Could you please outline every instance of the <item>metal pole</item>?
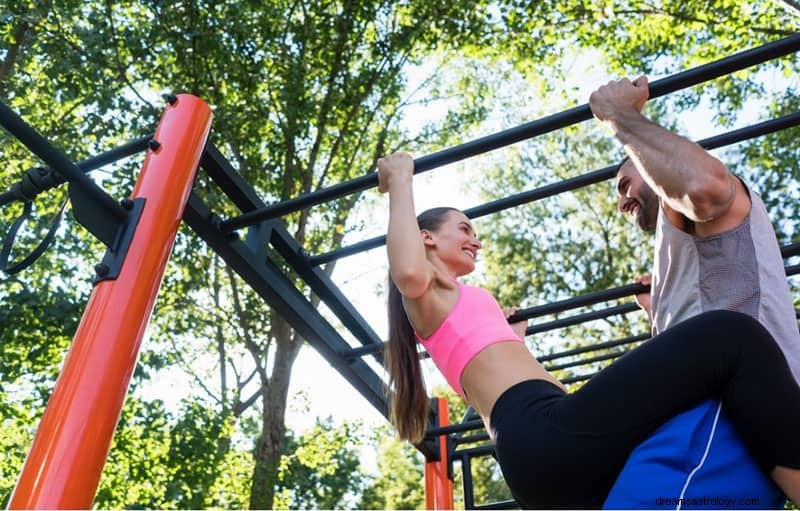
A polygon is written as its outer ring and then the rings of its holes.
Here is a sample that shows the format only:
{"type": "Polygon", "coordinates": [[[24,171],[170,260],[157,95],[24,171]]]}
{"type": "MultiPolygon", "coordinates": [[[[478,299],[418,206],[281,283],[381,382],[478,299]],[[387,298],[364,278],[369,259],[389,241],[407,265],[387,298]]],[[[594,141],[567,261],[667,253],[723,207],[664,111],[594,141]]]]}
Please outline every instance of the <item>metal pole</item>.
{"type": "MultiPolygon", "coordinates": [[[[439,436],[439,459],[435,461],[425,461],[425,491],[426,509],[437,510],[453,510],[453,485],[448,475],[448,468],[449,464],[447,444],[447,436],[443,434],[439,436]]],[[[449,425],[448,404],[444,398],[436,398],[437,411],[440,425],[445,426],[449,425]]]]}
{"type": "Polygon", "coordinates": [[[82,191],[102,205],[111,214],[118,219],[123,220],[128,216],[126,210],[89,178],[70,160],[52,145],[41,135],[4,104],[0,101],[0,124],[38,157],[69,181],[75,183],[82,191]]]}
{"type": "Polygon", "coordinates": [[[9,509],[87,509],[91,507],[129,383],[137,361],[140,346],[193,182],[211,122],[211,111],[204,102],[190,95],[180,95],[175,103],[167,107],[155,134],[162,145],[146,157],[141,174],[132,194],[132,199],[143,198],[146,202],[127,256],[117,279],[103,281],[96,285],[74,338],[73,343],[46,409],[9,504],[9,509]]]}
{"type": "MultiPolygon", "coordinates": [[[[563,128],[590,119],[592,115],[588,103],[565,111],[416,159],[414,163],[416,174],[427,171],[527,139],[563,128]]],[[[800,49],[800,34],[797,34],[667,77],[650,84],[650,98],[655,98],[714,79],[751,66],[792,53],[800,49]]],[[[355,179],[271,205],[222,222],[222,230],[235,230],[373,187],[378,185],[376,173],[371,173],[355,179]]]]}
{"type": "MultiPolygon", "coordinates": [[[[499,199],[464,211],[465,215],[470,218],[477,218],[515,207],[524,204],[601,182],[614,177],[619,166],[615,164],[578,176],[499,199]]],[[[768,134],[800,124],[800,113],[794,113],[779,118],[773,119],[704,139],[696,143],[709,150],[722,147],[768,134]]],[[[383,235],[369,239],[322,254],[310,257],[310,264],[315,265],[325,264],[334,260],[366,251],[384,245],[386,237],[383,235]]]]}

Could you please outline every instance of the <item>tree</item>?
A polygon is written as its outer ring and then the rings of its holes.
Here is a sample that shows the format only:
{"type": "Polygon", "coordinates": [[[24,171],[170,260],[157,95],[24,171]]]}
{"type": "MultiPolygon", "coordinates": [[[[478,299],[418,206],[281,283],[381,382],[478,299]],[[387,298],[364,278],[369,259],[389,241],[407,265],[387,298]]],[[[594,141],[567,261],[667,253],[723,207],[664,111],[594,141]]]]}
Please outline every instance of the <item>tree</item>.
{"type": "Polygon", "coordinates": [[[385,509],[389,510],[404,509],[424,509],[425,501],[424,494],[423,457],[414,447],[405,442],[401,442],[395,438],[391,429],[388,426],[375,431],[373,440],[376,444],[378,476],[364,488],[358,507],[360,509],[385,509]]]}
{"type": "Polygon", "coordinates": [[[276,494],[275,509],[340,509],[353,506],[351,501],[360,491],[366,477],[361,468],[357,450],[360,445],[360,425],[353,423],[345,423],[337,428],[329,418],[322,421],[318,419],[314,427],[309,431],[297,438],[292,434],[287,435],[283,458],[280,466],[276,494]]]}
{"type": "MultiPolygon", "coordinates": [[[[407,65],[438,49],[454,48],[469,40],[481,39],[489,22],[480,1],[455,6],[447,2],[322,2],[222,3],[216,2],[144,3],[133,1],[98,4],[15,1],[2,20],[2,35],[9,44],[0,73],[3,98],[56,144],[71,148],[70,156],[77,158],[151,131],[160,110],[159,92],[190,91],[215,106],[215,128],[211,137],[267,202],[284,199],[369,172],[376,157],[407,142],[398,124],[409,98],[404,97],[407,65]],[[74,139],[85,143],[72,149],[74,139]]],[[[284,413],[292,365],[304,340],[267,308],[189,234],[183,231],[176,245],[175,263],[170,267],[152,331],[151,347],[142,360],[181,363],[207,353],[216,353],[216,384],[194,366],[189,370],[199,389],[215,404],[220,424],[242,420],[250,413],[258,422],[249,506],[268,509],[272,504],[285,430],[284,413]],[[206,275],[211,275],[212,290],[205,292],[206,275]]],[[[297,240],[312,252],[335,248],[344,236],[348,214],[358,195],[312,211],[304,211],[286,218],[297,240]]],[[[195,190],[221,214],[237,214],[201,176],[195,190]]],[[[81,253],[99,244],[71,232],[53,248],[67,254],[81,253]]],[[[105,177],[104,185],[117,192],[131,187],[125,170],[136,167],[132,163],[105,177]]],[[[454,128],[481,117],[480,107],[449,117],[441,140],[454,128]]],[[[231,440],[222,435],[210,450],[223,456],[231,440]]],[[[215,483],[209,478],[201,483],[207,488],[215,483]]]]}
{"type": "MultiPolygon", "coordinates": [[[[496,71],[511,66],[555,105],[561,91],[564,106],[575,104],[573,70],[568,69],[571,47],[591,51],[612,73],[629,74],[680,69],[785,35],[798,27],[793,2],[604,1],[482,2],[281,2],[100,2],[14,0],[6,3],[0,21],[0,97],[76,160],[153,131],[161,108],[160,92],[189,91],[215,105],[214,142],[267,202],[277,201],[358,176],[372,169],[374,158],[399,146],[430,150],[452,142],[494,111],[491,106],[508,85],[496,71]],[[405,108],[415,101],[431,102],[451,96],[452,113],[411,135],[400,124],[405,108]],[[411,65],[427,61],[441,64],[423,84],[421,96],[409,96],[405,89],[411,65]]],[[[168,364],[185,368],[204,406],[184,409],[187,436],[176,436],[177,445],[190,446],[217,469],[174,487],[180,505],[194,506],[200,495],[224,495],[229,474],[252,468],[252,483],[247,501],[226,497],[206,502],[271,508],[285,439],[284,411],[293,364],[303,340],[252,293],[191,233],[182,229],[165,282],[139,372],[144,379],[168,364]],[[232,431],[255,438],[251,464],[244,462],[232,431]],[[211,355],[217,363],[199,364],[211,355]]],[[[550,210],[538,204],[504,216],[491,236],[490,285],[504,301],[547,300],[623,281],[647,266],[614,250],[642,242],[610,218],[611,205],[581,191],[550,210]],[[528,222],[533,218],[552,219],[553,230],[528,222]]],[[[14,331],[3,337],[3,390],[16,389],[4,409],[4,427],[28,435],[63,355],[89,288],[87,276],[102,250],[100,244],[74,225],[67,225],[36,269],[12,279],[0,292],[2,308],[15,323],[36,325],[52,320],[53,335],[28,341],[14,331]],[[37,380],[35,392],[18,383],[37,380]]],[[[583,160],[558,157],[563,150],[604,166],[619,157],[612,143],[597,142],[614,157],[587,150],[580,142],[595,136],[569,129],[572,140],[549,137],[510,159],[519,176],[502,175],[504,189],[487,182],[486,188],[506,196],[509,183],[525,187],[587,167],[583,160]]],[[[312,253],[336,248],[348,231],[360,228],[349,217],[358,195],[286,217],[293,235],[312,253]]],[[[733,121],[733,113],[761,90],[753,73],[739,73],[705,88],[723,126],[733,121]]],[[[761,171],[776,154],[783,172],[796,168],[791,139],[777,138],[771,150],[742,152],[743,163],[761,171]]],[[[4,188],[37,162],[1,133],[0,156],[8,166],[0,182],[4,188]]],[[[102,175],[103,185],[120,197],[129,189],[139,160],[120,165],[102,175]]],[[[195,189],[221,216],[238,214],[201,175],[195,189]]],[[[773,110],[787,111],[796,92],[797,63],[782,59],[776,67],[793,81],[773,110]]],[[[64,198],[62,190],[36,200],[41,219],[48,218],[64,198]]],[[[693,90],[670,101],[661,111],[694,106],[701,96],[693,90]]],[[[797,218],[794,202],[774,196],[787,227],[797,218]]],[[[41,238],[35,225],[23,232],[19,255],[41,238]]],[[[160,424],[159,410],[143,408],[135,422],[160,424]]],[[[19,207],[0,211],[4,228],[19,214],[19,207]]],[[[510,108],[523,109],[517,98],[502,98],[510,108]]],[[[590,335],[606,335],[616,322],[590,335]]],[[[137,486],[128,478],[118,478],[119,484],[137,486]]],[[[764,184],[790,182],[765,177],[764,184]]],[[[540,352],[551,348],[541,340],[540,352]]]]}

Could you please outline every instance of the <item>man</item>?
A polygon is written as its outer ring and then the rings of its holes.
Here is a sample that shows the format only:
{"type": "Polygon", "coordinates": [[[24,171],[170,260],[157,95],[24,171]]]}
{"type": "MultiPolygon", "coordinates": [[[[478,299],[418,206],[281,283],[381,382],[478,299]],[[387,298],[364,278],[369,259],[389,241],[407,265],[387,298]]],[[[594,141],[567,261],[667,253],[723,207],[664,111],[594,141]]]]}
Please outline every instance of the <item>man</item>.
{"type": "MultiPolygon", "coordinates": [[[[637,296],[637,302],[649,312],[654,335],[705,310],[728,309],[744,312],[758,319],[775,336],[796,378],[800,382],[800,335],[777,241],[762,200],[716,158],[696,144],[648,120],[641,112],[649,96],[647,77],[641,77],[632,82],[626,79],[610,82],[590,95],[590,106],[595,117],[612,131],[623,145],[628,156],[619,169],[616,182],[620,212],[631,215],[640,229],[655,232],[655,254],[653,272],[641,280],[652,285],[651,296],[637,296]]],[[[671,419],[633,452],[604,505],[609,508],[736,508],[780,508],[785,498],[750,456],[726,416],[719,401],[709,400],[671,419]]]]}

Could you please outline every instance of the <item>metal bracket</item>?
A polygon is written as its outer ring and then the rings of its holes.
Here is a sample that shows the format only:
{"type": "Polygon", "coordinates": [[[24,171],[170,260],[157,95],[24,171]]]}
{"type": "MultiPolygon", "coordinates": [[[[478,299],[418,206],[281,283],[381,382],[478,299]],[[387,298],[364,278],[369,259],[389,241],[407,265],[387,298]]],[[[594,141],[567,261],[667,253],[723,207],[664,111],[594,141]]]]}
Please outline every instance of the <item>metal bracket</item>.
{"type": "Polygon", "coordinates": [[[112,280],[118,277],[146,202],[146,198],[122,199],[121,204],[128,214],[124,221],[120,221],[108,215],[104,215],[91,201],[76,201],[70,186],[70,195],[73,207],[73,213],[78,222],[101,240],[108,247],[101,263],[95,265],[95,277],[93,283],[96,284],[105,280],[112,280]],[[80,202],[81,206],[76,207],[80,202]]]}
{"type": "MultiPolygon", "coordinates": [[[[440,439],[440,435],[424,438],[422,442],[416,446],[425,457],[426,462],[432,462],[441,461],[440,439]]],[[[431,398],[429,401],[429,411],[428,420],[429,428],[435,428],[440,427],[441,423],[438,411],[438,398],[431,398]]]]}

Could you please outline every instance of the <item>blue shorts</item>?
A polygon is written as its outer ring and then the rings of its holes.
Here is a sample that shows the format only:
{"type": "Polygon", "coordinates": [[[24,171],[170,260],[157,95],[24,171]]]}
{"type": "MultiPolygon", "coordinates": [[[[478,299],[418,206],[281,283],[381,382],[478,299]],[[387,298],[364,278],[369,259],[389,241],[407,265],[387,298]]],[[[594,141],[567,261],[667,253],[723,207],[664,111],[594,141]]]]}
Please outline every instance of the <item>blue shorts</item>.
{"type": "Polygon", "coordinates": [[[662,426],[632,452],[604,504],[605,509],[676,509],[680,503],[680,509],[782,509],[786,500],[783,494],[763,472],[752,458],[717,400],[708,400],[677,416],[662,426]]]}

